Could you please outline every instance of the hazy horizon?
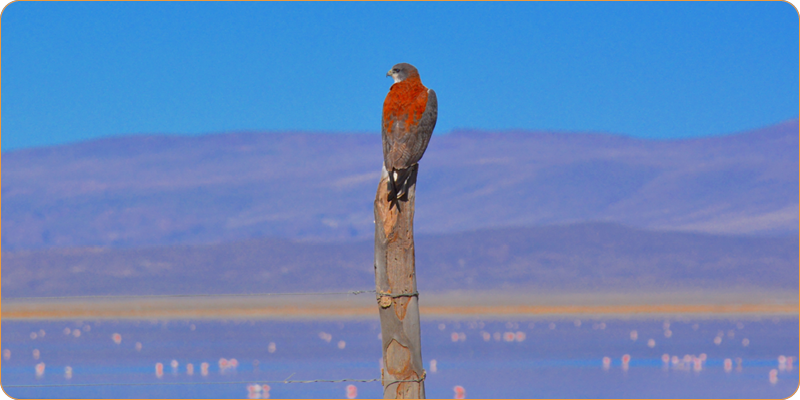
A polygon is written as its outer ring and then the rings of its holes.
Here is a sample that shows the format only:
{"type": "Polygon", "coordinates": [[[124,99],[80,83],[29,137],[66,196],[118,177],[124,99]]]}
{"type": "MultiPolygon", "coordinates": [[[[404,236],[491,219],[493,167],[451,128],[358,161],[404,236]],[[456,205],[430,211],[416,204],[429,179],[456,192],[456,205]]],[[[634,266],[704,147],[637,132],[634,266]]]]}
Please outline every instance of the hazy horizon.
{"type": "MultiPolygon", "coordinates": [[[[67,142],[16,148],[2,151],[2,153],[8,153],[27,150],[74,145],[96,141],[125,138],[158,136],[184,138],[213,136],[233,134],[296,134],[349,135],[353,134],[371,136],[380,136],[380,131],[322,131],[300,130],[264,130],[243,129],[235,130],[208,132],[196,134],[182,133],[159,133],[147,132],[123,134],[114,134],[106,136],[93,137],[67,142]]],[[[504,134],[527,133],[540,133],[570,135],[591,135],[608,136],[647,141],[660,142],[679,141],[732,136],[749,133],[752,129],[723,132],[701,136],[660,138],[656,137],[641,137],[623,133],[599,131],[572,131],[556,129],[543,130],[539,129],[490,129],[458,127],[446,132],[434,132],[435,137],[467,133],[497,133],[504,134]]],[[[797,117],[765,125],[754,130],[787,124],[798,120],[797,117]]]]}

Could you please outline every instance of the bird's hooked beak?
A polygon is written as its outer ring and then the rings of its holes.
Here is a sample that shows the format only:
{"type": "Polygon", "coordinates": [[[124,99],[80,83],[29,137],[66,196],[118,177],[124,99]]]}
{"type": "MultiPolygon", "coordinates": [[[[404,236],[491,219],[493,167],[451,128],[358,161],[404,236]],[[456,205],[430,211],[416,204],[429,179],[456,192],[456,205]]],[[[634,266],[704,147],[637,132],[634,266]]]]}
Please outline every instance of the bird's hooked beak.
{"type": "Polygon", "coordinates": [[[386,75],[388,77],[392,76],[392,72],[393,71],[389,70],[386,75]]]}

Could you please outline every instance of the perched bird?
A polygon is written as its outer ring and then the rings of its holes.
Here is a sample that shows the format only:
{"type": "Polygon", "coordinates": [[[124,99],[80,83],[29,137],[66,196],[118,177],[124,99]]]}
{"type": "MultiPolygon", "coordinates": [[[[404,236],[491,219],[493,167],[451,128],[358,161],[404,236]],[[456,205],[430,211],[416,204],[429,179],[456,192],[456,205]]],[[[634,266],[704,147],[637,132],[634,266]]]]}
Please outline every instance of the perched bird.
{"type": "Polygon", "coordinates": [[[388,201],[396,205],[398,200],[407,194],[407,187],[411,169],[422,157],[427,147],[436,123],[438,106],[435,92],[422,84],[418,70],[412,65],[405,63],[398,63],[386,74],[395,80],[384,102],[382,124],[382,137],[384,160],[384,166],[389,176],[388,187],[388,201]]]}

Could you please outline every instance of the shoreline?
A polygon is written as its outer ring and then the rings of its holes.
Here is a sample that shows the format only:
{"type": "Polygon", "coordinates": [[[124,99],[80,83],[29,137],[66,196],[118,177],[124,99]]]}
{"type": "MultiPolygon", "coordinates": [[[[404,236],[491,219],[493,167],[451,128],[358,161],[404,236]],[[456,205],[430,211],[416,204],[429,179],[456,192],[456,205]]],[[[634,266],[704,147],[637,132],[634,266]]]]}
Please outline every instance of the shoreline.
{"type": "MultiPolygon", "coordinates": [[[[529,318],[580,316],[591,318],[643,318],[668,316],[692,316],[708,318],[724,318],[730,316],[800,316],[797,292],[695,292],[638,293],[572,293],[514,294],[495,292],[455,292],[436,294],[422,294],[420,298],[420,315],[422,319],[529,318]]],[[[117,319],[336,319],[369,319],[378,317],[378,307],[373,293],[333,298],[329,296],[248,296],[112,297],[93,299],[7,299],[2,302],[2,320],[117,319]]]]}

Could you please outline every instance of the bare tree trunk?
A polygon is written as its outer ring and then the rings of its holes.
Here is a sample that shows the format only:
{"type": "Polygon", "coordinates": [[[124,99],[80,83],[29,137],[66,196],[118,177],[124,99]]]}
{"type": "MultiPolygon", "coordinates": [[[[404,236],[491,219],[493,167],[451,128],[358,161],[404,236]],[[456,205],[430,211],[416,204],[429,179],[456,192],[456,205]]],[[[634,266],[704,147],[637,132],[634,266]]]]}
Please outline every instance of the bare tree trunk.
{"type": "Polygon", "coordinates": [[[376,286],[381,324],[383,357],[382,379],[385,399],[425,398],[424,381],[425,373],[423,367],[421,352],[418,298],[415,273],[415,259],[413,233],[413,225],[415,192],[418,164],[415,164],[409,178],[407,198],[400,200],[397,205],[390,208],[387,185],[389,175],[383,174],[379,183],[374,206],[376,235],[375,236],[375,264],[376,286]]]}

